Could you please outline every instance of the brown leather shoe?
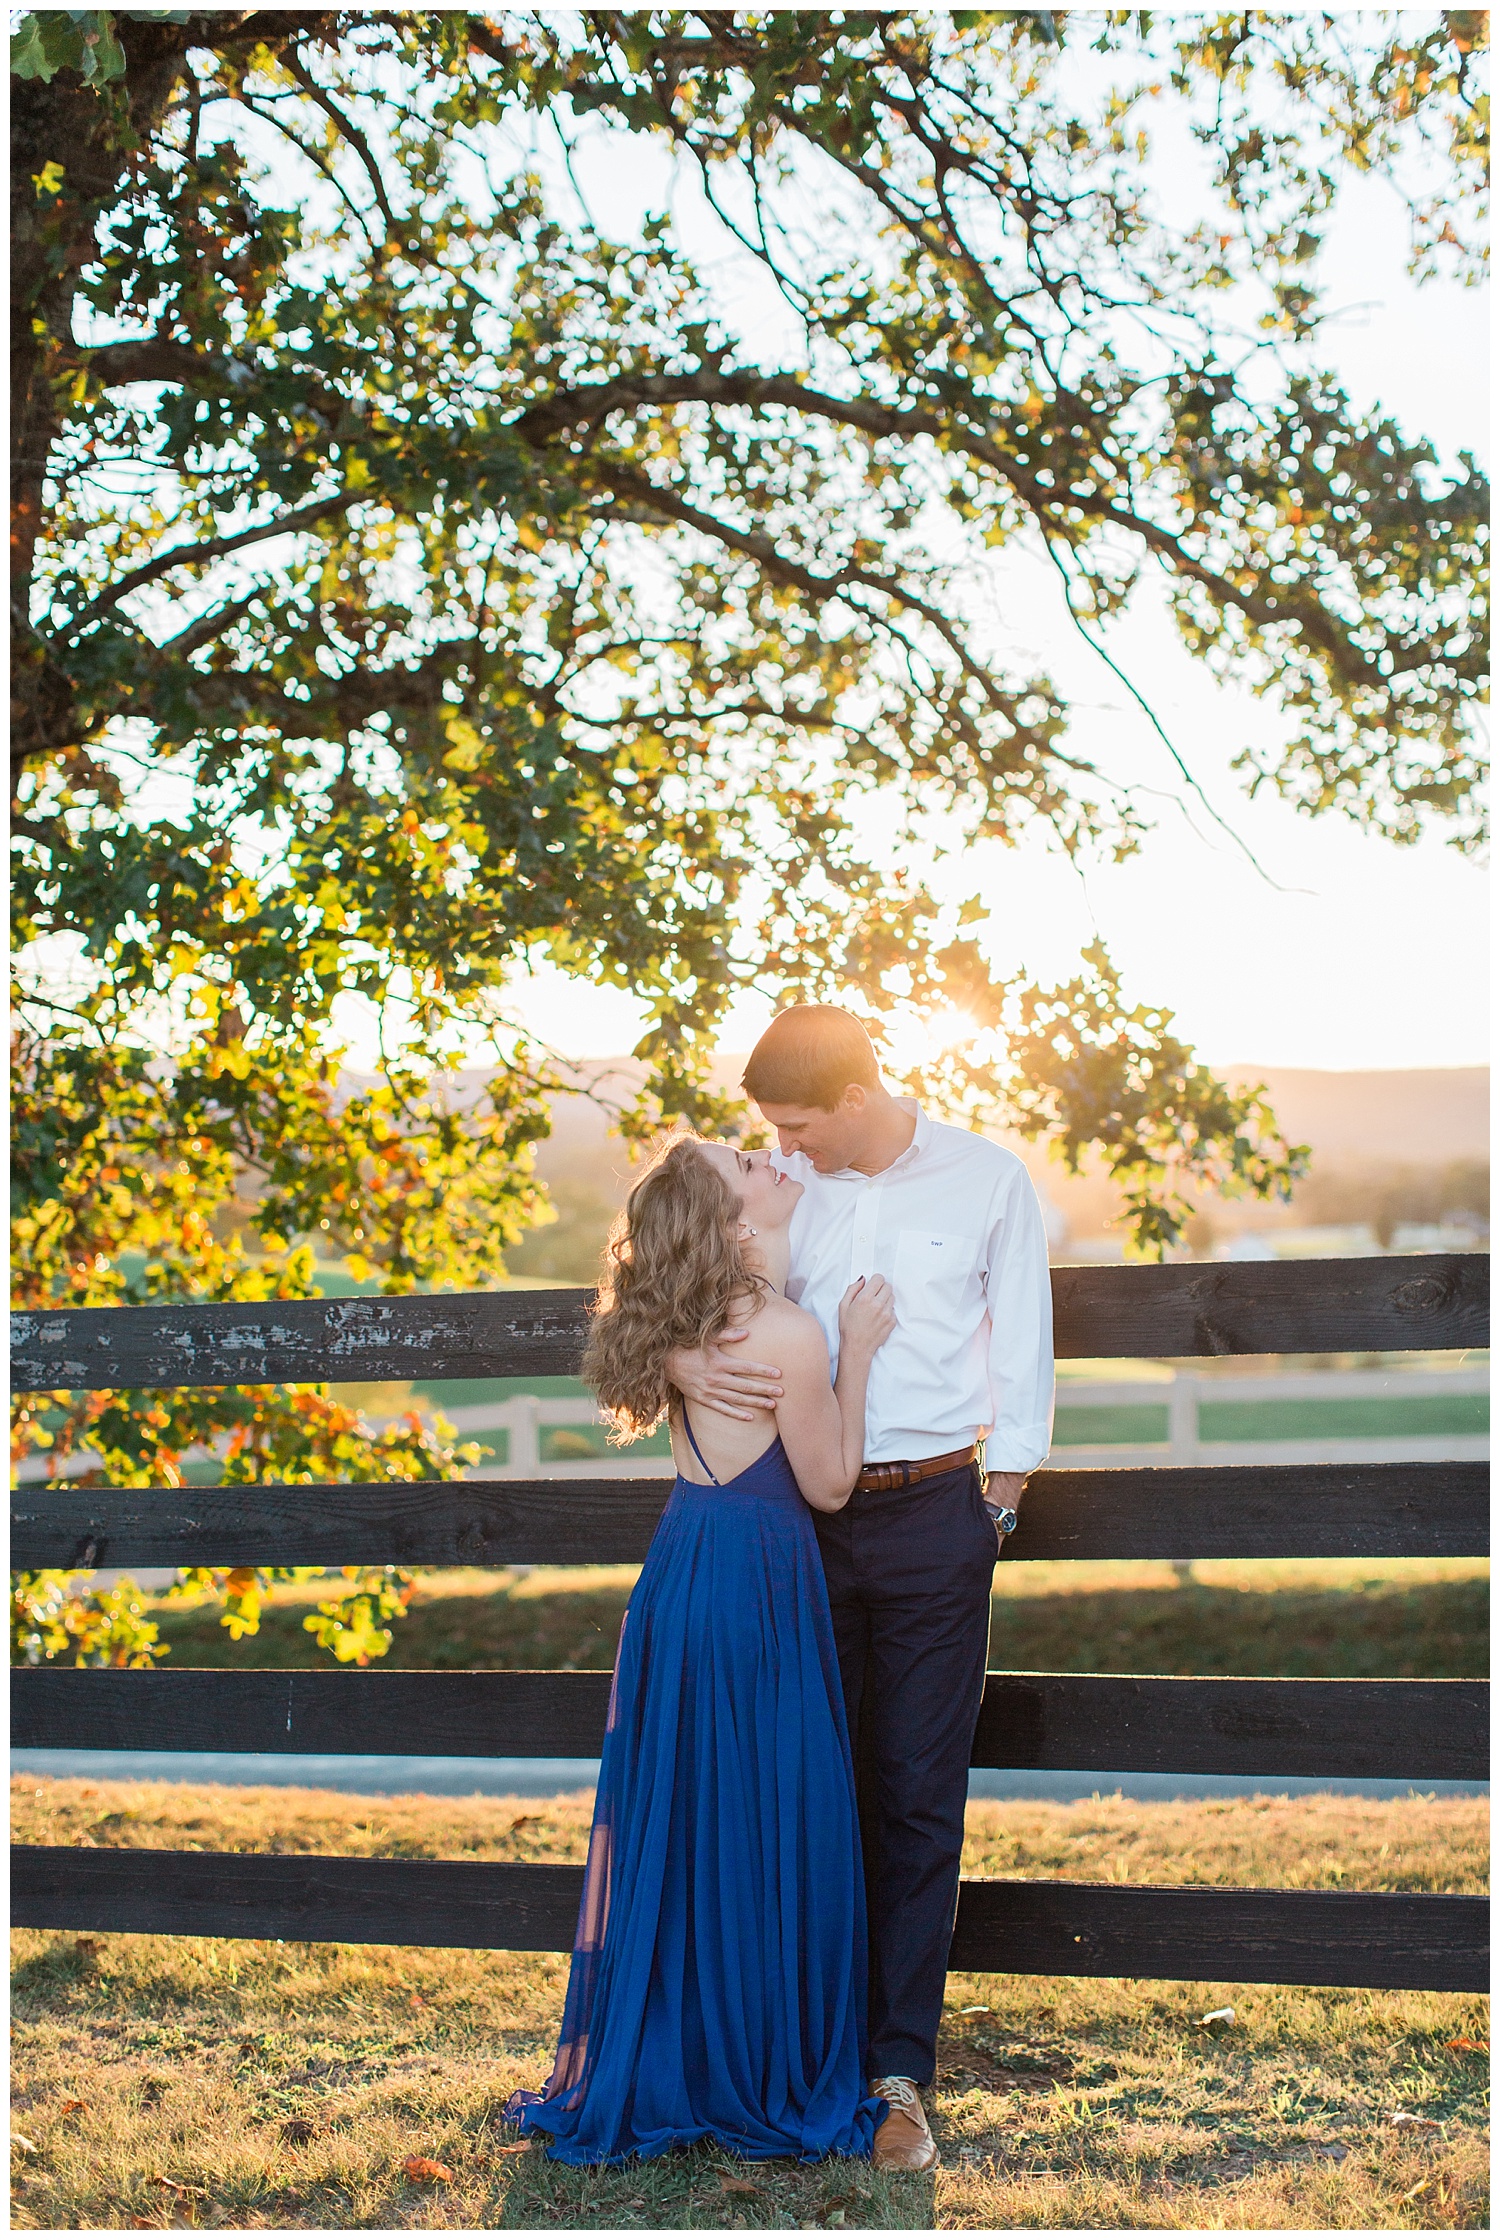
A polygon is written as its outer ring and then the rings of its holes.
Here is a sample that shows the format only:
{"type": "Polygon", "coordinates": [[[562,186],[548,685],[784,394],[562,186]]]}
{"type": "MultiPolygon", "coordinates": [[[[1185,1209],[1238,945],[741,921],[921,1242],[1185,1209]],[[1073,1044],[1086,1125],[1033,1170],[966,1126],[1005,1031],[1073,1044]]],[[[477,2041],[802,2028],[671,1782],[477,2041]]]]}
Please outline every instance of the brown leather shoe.
{"type": "Polygon", "coordinates": [[[871,2092],[889,2103],[889,2113],[875,2134],[872,2152],[872,2167],[885,2170],[922,2171],[938,2163],[938,2152],[915,2084],[905,2077],[893,2076],[871,2081],[871,2092]]]}

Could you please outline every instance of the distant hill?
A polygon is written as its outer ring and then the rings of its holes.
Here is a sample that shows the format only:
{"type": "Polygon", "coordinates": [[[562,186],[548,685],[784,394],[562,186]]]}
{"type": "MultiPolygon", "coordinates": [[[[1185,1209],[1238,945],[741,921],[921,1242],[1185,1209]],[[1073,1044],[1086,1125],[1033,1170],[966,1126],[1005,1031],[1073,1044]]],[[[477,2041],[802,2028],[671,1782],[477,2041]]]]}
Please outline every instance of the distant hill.
{"type": "MultiPolygon", "coordinates": [[[[1310,1143],[1318,1162],[1434,1164],[1487,1157],[1489,1141],[1489,1075],[1486,1067],[1338,1072],[1233,1064],[1221,1070],[1232,1083],[1264,1082],[1281,1125],[1291,1140],[1310,1143]]],[[[565,1097],[554,1103],[554,1135],[541,1154],[544,1166],[575,1151],[605,1143],[609,1124],[598,1107],[582,1097],[565,1097]]],[[[600,1060],[596,1070],[606,1096],[625,1101],[645,1072],[636,1060],[600,1060]]],[[[736,1085],[743,1069],[744,1053],[723,1054],[714,1071],[725,1087],[736,1085]]]]}
{"type": "MultiPolygon", "coordinates": [[[[1436,1219],[1447,1202],[1483,1207],[1488,1153],[1488,1069],[1483,1067],[1338,1071],[1231,1065],[1221,1070],[1234,1084],[1263,1081],[1288,1139],[1312,1146],[1312,1175],[1289,1208],[1248,1200],[1204,1202],[1215,1233],[1310,1222],[1374,1222],[1413,1219],[1436,1219]],[[1459,1166],[1470,1170],[1455,1198],[1452,1175],[1459,1166]]],[[[517,1273],[587,1281],[610,1216],[630,1186],[629,1148],[612,1132],[611,1111],[629,1103],[646,1071],[639,1061],[621,1056],[580,1063],[577,1076],[594,1094],[569,1094],[553,1099],[553,1133],[538,1146],[538,1165],[562,1220],[532,1235],[508,1261],[517,1273]]],[[[1109,1237],[1118,1202],[1113,1186],[1099,1173],[1070,1179],[1044,1147],[1013,1142],[1049,1206],[1049,1230],[1080,1240],[1109,1237]]],[[[723,1053],[713,1068],[717,1087],[737,1088],[745,1054],[723,1053]]],[[[477,1094],[487,1076],[467,1068],[457,1078],[463,1094],[477,1094]]]]}
{"type": "Polygon", "coordinates": [[[1310,1143],[1317,1162],[1442,1165],[1454,1160],[1487,1158],[1489,1143],[1489,1092],[1487,1067],[1342,1072],[1235,1065],[1222,1070],[1234,1084],[1264,1080],[1282,1127],[1292,1140],[1310,1143]]]}

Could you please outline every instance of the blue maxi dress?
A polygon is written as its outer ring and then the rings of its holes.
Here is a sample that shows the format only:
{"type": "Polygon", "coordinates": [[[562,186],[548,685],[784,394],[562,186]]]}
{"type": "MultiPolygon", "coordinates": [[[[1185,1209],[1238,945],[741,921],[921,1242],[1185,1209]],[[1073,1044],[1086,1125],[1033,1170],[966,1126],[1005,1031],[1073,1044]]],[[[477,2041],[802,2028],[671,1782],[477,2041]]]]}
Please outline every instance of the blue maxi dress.
{"type": "Polygon", "coordinates": [[[700,1485],[679,1474],[625,1614],[611,1697],[574,1953],[556,2062],[543,2091],[517,2093],[504,2112],[525,2130],[550,2133],[549,2155],[568,2164],[615,2164],[707,2138],[744,2159],[867,2157],[886,2104],[865,2091],[866,1920],[852,1761],[823,1569],[811,1518],[779,1439],[733,1480],[700,1485]]]}

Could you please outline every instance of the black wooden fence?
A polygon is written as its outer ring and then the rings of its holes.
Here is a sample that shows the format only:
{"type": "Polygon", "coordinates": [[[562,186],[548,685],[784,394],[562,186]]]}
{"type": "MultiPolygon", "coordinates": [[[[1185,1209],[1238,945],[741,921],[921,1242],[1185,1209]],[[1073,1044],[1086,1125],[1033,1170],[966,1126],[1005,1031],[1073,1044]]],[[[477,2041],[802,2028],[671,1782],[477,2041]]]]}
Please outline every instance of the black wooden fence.
{"type": "MultiPolygon", "coordinates": [[[[629,1562],[642,1558],[668,1490],[662,1480],[533,1481],[122,1490],[27,1485],[15,1497],[11,1559],[18,1568],[214,1564],[629,1562]]],[[[1486,1902],[1475,1897],[983,1880],[963,1884],[951,1960],[957,1969],[1466,1990],[1487,1985],[1486,1902]]],[[[1428,1780],[1484,1777],[1487,1689],[1472,1682],[1175,1679],[1000,1673],[990,1675],[972,1757],[976,1766],[1428,1780]]],[[[12,1741],[23,1747],[505,1755],[596,1755],[602,1739],[609,1675],[589,1673],[207,1672],[37,1669],[14,1673],[12,1741]]],[[[581,1867],[26,1847],[13,1852],[12,1920],[34,1927],[563,1950],[572,1942],[581,1867]]],[[[43,1313],[14,1317],[13,1383],[22,1390],[112,1389],[325,1379],[484,1378],[575,1370],[586,1293],[546,1292],[43,1313]]],[[[1484,1465],[1460,1463],[1044,1470],[1034,1478],[1012,1552],[1016,1558],[1477,1555],[1489,1549],[1484,1465]]],[[[1079,1358],[1459,1349],[1488,1344],[1487,1259],[1458,1256],[1054,1271],[1058,1355],[1079,1358]]]]}

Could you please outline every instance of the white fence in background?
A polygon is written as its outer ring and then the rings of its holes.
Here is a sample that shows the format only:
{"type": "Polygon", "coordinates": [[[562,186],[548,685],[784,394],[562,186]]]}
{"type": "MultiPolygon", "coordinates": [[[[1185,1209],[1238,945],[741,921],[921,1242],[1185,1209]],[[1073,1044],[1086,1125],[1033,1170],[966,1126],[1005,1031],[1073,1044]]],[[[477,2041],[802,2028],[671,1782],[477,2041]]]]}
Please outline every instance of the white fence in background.
{"type": "MultiPolygon", "coordinates": [[[[1070,1409],[1166,1405],[1168,1439],[1108,1446],[1069,1442],[1052,1450],[1057,1466],[1106,1467],[1145,1463],[1164,1465],[1486,1459],[1490,1448],[1486,1434],[1424,1434],[1221,1442],[1202,1439],[1199,1410],[1204,1401],[1227,1403],[1310,1400],[1483,1396],[1489,1389],[1489,1371],[1483,1369],[1408,1373],[1375,1369],[1241,1377],[1205,1377],[1180,1369],[1168,1380],[1059,1380],[1058,1406],[1070,1409]]],[[[598,1424],[603,1420],[588,1398],[523,1396],[501,1403],[447,1410],[448,1419],[466,1438],[503,1429],[508,1433],[507,1462],[482,1464],[470,1474],[479,1478],[672,1476],[673,1464],[667,1456],[639,1456],[626,1447],[595,1458],[542,1459],[542,1432],[598,1424]]]]}
{"type": "MultiPolygon", "coordinates": [[[[1484,1460],[1490,1451],[1487,1434],[1423,1434],[1221,1442],[1202,1439],[1199,1409],[1204,1402],[1251,1403],[1267,1401],[1481,1396],[1489,1390],[1489,1371],[1482,1369],[1421,1372],[1374,1369],[1211,1378],[1178,1369],[1169,1379],[1058,1380],[1058,1406],[1069,1410],[1147,1405],[1167,1409],[1167,1440],[1110,1445],[1069,1442],[1054,1448],[1051,1460],[1058,1467],[1433,1460],[1484,1460]]],[[[508,1400],[447,1409],[446,1418],[465,1439],[502,1431],[508,1433],[506,1462],[483,1462],[468,1474],[479,1479],[671,1477],[675,1471],[670,1457],[614,1448],[594,1458],[542,1458],[542,1432],[598,1425],[604,1420],[589,1397],[519,1395],[508,1400]]],[[[93,1457],[78,1454],[61,1465],[58,1476],[76,1476],[93,1465],[93,1457]]],[[[22,1483],[46,1477],[45,1461],[31,1459],[16,1474],[22,1483]]],[[[194,1463],[210,1459],[206,1450],[193,1450],[183,1458],[194,1463]]]]}

